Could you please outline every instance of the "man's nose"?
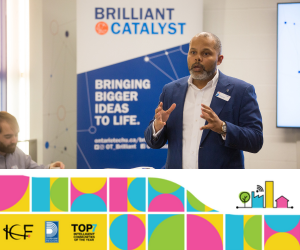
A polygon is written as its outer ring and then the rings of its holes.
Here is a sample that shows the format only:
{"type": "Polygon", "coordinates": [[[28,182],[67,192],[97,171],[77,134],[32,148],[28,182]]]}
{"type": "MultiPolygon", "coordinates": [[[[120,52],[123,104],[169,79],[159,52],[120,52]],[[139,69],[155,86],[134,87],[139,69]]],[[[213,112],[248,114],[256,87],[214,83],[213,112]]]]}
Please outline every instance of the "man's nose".
{"type": "Polygon", "coordinates": [[[12,143],[17,144],[18,140],[18,137],[17,136],[13,136],[12,139],[12,143]]]}
{"type": "Polygon", "coordinates": [[[202,61],[202,58],[200,54],[196,56],[195,61],[198,62],[202,61]]]}

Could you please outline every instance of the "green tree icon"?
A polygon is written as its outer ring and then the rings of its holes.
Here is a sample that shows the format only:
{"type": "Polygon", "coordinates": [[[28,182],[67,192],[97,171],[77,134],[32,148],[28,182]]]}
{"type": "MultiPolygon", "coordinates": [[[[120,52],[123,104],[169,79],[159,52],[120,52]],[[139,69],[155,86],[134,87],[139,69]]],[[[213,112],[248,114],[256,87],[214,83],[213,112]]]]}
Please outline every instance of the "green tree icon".
{"type": "Polygon", "coordinates": [[[249,201],[251,196],[250,197],[250,193],[243,191],[245,192],[241,192],[239,195],[239,197],[242,203],[244,203],[245,208],[246,207],[246,203],[249,201]]]}

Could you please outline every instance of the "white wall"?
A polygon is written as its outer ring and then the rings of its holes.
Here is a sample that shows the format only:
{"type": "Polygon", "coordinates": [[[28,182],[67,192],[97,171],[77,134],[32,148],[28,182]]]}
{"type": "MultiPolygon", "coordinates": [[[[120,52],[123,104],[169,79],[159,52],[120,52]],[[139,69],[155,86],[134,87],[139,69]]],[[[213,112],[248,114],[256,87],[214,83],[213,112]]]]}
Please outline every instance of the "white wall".
{"type": "Polygon", "coordinates": [[[56,161],[60,161],[64,162],[67,168],[76,168],[76,112],[77,108],[76,103],[77,84],[76,79],[76,0],[42,0],[43,23],[43,93],[42,97],[43,101],[43,160],[45,164],[56,161]],[[49,148],[44,147],[47,141],[49,144],[49,148]],[[65,35],[68,31],[68,36],[65,35]]]}
{"type": "MultiPolygon", "coordinates": [[[[258,154],[245,153],[245,160],[246,168],[289,168],[287,169],[297,168],[297,154],[298,156],[298,168],[300,168],[300,148],[299,144],[300,138],[300,129],[296,129],[276,128],[276,69],[277,13],[277,0],[204,0],[204,31],[208,31],[216,34],[222,40],[223,48],[224,60],[220,68],[223,73],[246,81],[254,85],[258,97],[258,101],[263,118],[264,144],[262,149],[258,154]]],[[[294,2],[289,0],[279,2],[294,2]]]]}
{"type": "Polygon", "coordinates": [[[43,161],[43,149],[44,145],[43,140],[43,86],[42,81],[43,83],[43,41],[42,36],[43,30],[42,19],[43,21],[42,4],[42,0],[30,0],[29,4],[30,20],[30,98],[30,139],[37,139],[37,162],[42,165],[43,161]]]}

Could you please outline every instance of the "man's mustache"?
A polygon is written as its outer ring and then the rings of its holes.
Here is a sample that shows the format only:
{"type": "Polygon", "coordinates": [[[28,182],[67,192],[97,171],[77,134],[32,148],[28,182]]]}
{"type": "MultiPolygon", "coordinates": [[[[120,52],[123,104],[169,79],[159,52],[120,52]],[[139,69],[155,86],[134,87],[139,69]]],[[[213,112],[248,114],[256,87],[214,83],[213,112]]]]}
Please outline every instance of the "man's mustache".
{"type": "Polygon", "coordinates": [[[192,69],[195,67],[199,67],[203,69],[205,72],[205,67],[201,64],[197,63],[193,63],[195,64],[192,64],[191,70],[192,69]]]}

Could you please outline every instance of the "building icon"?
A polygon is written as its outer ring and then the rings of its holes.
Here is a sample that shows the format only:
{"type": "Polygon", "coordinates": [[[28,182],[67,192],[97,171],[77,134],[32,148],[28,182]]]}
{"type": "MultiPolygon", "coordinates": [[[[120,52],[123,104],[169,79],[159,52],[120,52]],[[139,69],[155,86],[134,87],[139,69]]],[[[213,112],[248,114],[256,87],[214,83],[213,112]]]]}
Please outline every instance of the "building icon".
{"type": "Polygon", "coordinates": [[[279,197],[276,201],[276,207],[279,208],[288,208],[288,201],[290,201],[283,196],[279,197]]]}
{"type": "Polygon", "coordinates": [[[273,208],[274,206],[274,182],[272,181],[266,181],[265,184],[265,197],[266,195],[265,200],[266,200],[265,203],[266,203],[265,206],[267,208],[273,208]]]}
{"type": "Polygon", "coordinates": [[[263,194],[262,196],[256,195],[258,196],[254,196],[254,191],[252,191],[252,208],[264,208],[264,198],[263,194]]]}
{"type": "MultiPolygon", "coordinates": [[[[262,187],[258,185],[258,189],[257,192],[266,192],[263,194],[265,195],[259,195],[259,194],[255,196],[255,191],[251,191],[251,207],[245,207],[247,206],[241,207],[237,206],[236,208],[292,208],[294,207],[289,207],[288,204],[289,200],[283,196],[281,196],[277,199],[275,200],[276,204],[276,206],[274,206],[274,182],[272,181],[266,181],[265,184],[265,191],[264,191],[262,187]]],[[[245,204],[246,202],[241,201],[245,204]]],[[[246,193],[248,192],[243,192],[246,193]]]]}

